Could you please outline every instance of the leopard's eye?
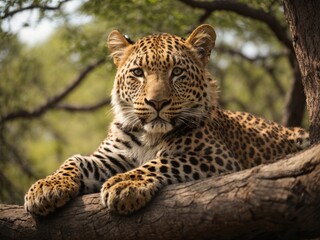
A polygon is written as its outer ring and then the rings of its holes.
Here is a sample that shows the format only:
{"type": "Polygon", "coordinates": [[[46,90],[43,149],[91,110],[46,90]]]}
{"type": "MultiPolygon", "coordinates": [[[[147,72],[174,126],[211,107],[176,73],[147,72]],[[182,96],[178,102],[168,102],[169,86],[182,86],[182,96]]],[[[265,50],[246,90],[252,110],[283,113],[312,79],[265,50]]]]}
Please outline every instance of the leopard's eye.
{"type": "Polygon", "coordinates": [[[131,71],[135,77],[143,77],[144,73],[142,69],[140,68],[136,68],[131,71]]]}
{"type": "Polygon", "coordinates": [[[182,74],[183,73],[183,69],[179,67],[174,67],[172,71],[172,75],[174,76],[178,76],[182,74]]]}

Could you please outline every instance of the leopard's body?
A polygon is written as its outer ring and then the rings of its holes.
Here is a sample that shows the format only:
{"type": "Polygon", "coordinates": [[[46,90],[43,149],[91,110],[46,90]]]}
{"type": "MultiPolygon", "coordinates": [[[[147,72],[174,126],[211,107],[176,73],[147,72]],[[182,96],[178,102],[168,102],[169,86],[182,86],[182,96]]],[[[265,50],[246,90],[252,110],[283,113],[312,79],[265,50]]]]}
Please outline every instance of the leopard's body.
{"type": "Polygon", "coordinates": [[[206,69],[210,54],[215,42],[215,32],[210,25],[201,25],[185,40],[179,37],[168,34],[151,35],[141,39],[135,43],[130,43],[116,30],[109,35],[108,45],[118,69],[112,94],[112,100],[115,116],[107,137],[93,154],[89,156],[76,155],[66,160],[56,172],[32,185],[25,197],[25,209],[35,215],[45,215],[62,206],[72,198],[80,194],[101,191],[102,203],[112,211],[122,214],[128,214],[143,207],[162,186],[175,183],[201,179],[227,172],[233,172],[248,168],[277,159],[305,148],[309,144],[308,132],[299,128],[287,128],[246,113],[226,111],[219,108],[216,104],[216,85],[206,69]]]}

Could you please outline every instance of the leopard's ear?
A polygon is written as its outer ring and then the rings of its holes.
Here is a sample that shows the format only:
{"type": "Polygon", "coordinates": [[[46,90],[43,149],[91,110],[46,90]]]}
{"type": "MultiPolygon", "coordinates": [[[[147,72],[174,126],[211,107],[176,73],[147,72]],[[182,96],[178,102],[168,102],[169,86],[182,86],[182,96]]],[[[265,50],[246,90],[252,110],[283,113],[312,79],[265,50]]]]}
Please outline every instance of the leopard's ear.
{"type": "Polygon", "coordinates": [[[208,24],[203,24],[196,28],[190,35],[187,39],[186,42],[190,44],[192,44],[191,45],[195,51],[196,55],[200,58],[201,62],[206,66],[209,61],[210,55],[213,48],[215,44],[216,34],[212,26],[208,24]]]}
{"type": "Polygon", "coordinates": [[[119,66],[124,55],[124,53],[128,46],[131,45],[131,44],[123,34],[116,30],[113,30],[109,35],[107,41],[107,45],[113,58],[114,62],[117,66],[119,66]]]}

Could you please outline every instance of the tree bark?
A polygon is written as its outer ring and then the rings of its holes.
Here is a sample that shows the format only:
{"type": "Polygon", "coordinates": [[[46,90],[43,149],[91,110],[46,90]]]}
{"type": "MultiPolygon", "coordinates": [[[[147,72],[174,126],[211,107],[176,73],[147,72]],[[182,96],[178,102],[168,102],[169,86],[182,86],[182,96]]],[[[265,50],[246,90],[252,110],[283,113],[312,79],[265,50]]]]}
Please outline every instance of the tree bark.
{"type": "Polygon", "coordinates": [[[320,5],[320,1],[316,0],[300,1],[302,0],[285,0],[284,3],[285,16],[289,25],[292,36],[294,49],[296,54],[300,69],[305,92],[309,117],[310,125],[309,129],[312,142],[320,142],[320,50],[319,46],[320,42],[320,18],[319,13],[320,5]]]}
{"type": "Polygon", "coordinates": [[[112,215],[101,206],[99,194],[86,195],[78,198],[49,217],[37,219],[26,213],[22,206],[6,205],[0,205],[0,239],[135,239],[264,239],[298,239],[320,237],[320,144],[306,151],[290,158],[267,165],[263,165],[240,172],[204,180],[174,185],[164,188],[149,205],[131,216],[122,216],[112,215]]]}

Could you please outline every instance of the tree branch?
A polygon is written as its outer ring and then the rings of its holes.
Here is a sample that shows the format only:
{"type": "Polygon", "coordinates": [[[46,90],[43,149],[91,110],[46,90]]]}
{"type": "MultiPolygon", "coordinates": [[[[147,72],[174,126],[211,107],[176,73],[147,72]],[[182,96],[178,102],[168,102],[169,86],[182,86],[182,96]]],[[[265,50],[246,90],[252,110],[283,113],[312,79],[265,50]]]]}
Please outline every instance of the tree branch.
{"type": "Polygon", "coordinates": [[[198,24],[202,24],[203,23],[211,16],[212,12],[213,11],[204,11],[204,13],[199,17],[198,24]]]}
{"type": "Polygon", "coordinates": [[[59,104],[54,107],[54,109],[60,110],[64,110],[70,112],[84,112],[93,111],[98,109],[102,107],[110,104],[111,103],[111,99],[110,98],[106,98],[92,105],[84,106],[78,106],[67,104],[59,104]]]}
{"type": "Polygon", "coordinates": [[[10,113],[0,119],[0,124],[4,124],[2,123],[13,120],[20,118],[33,118],[38,117],[42,115],[49,110],[53,108],[60,102],[70,94],[76,87],[80,85],[90,72],[91,72],[97,67],[105,62],[105,58],[98,60],[94,63],[87,66],[78,76],[72,83],[61,92],[57,94],[53,97],[47,100],[47,102],[41,105],[33,110],[30,111],[25,109],[19,110],[20,111],[10,113]]]}
{"type": "Polygon", "coordinates": [[[294,68],[293,71],[294,80],[286,98],[285,108],[284,108],[282,116],[282,125],[290,127],[301,126],[305,110],[306,103],[306,99],[302,83],[300,70],[297,63],[296,63],[294,68]]]}
{"type": "Polygon", "coordinates": [[[31,4],[28,6],[23,7],[10,11],[9,10],[10,5],[7,9],[4,9],[3,14],[0,18],[2,20],[6,18],[10,17],[18,13],[28,10],[38,9],[43,10],[48,10],[53,11],[51,10],[56,10],[60,9],[62,5],[71,0],[62,0],[64,1],[60,1],[56,6],[50,6],[39,3],[35,3],[31,4]]]}
{"type": "Polygon", "coordinates": [[[199,8],[204,10],[207,12],[212,12],[220,10],[231,11],[243,16],[264,22],[275,35],[279,41],[283,43],[291,51],[293,51],[292,41],[291,40],[287,33],[287,28],[281,25],[277,19],[272,15],[262,10],[251,7],[246,4],[235,1],[218,0],[214,1],[206,1],[184,0],[179,0],[182,2],[191,7],[195,8],[199,8]]]}
{"type": "Polygon", "coordinates": [[[286,91],[282,84],[278,78],[275,73],[275,69],[274,66],[271,66],[264,63],[263,66],[263,67],[265,70],[269,75],[276,88],[279,93],[280,96],[284,96],[286,93],[286,91]]]}
{"type": "Polygon", "coordinates": [[[49,217],[36,219],[24,211],[23,206],[0,205],[0,239],[42,239],[50,237],[52,239],[135,239],[139,238],[148,239],[276,239],[284,238],[297,239],[320,237],[320,204],[320,144],[293,157],[270,164],[223,176],[169,186],[163,189],[147,207],[130,216],[123,216],[113,215],[101,206],[99,194],[86,195],[78,198],[49,217]]]}

